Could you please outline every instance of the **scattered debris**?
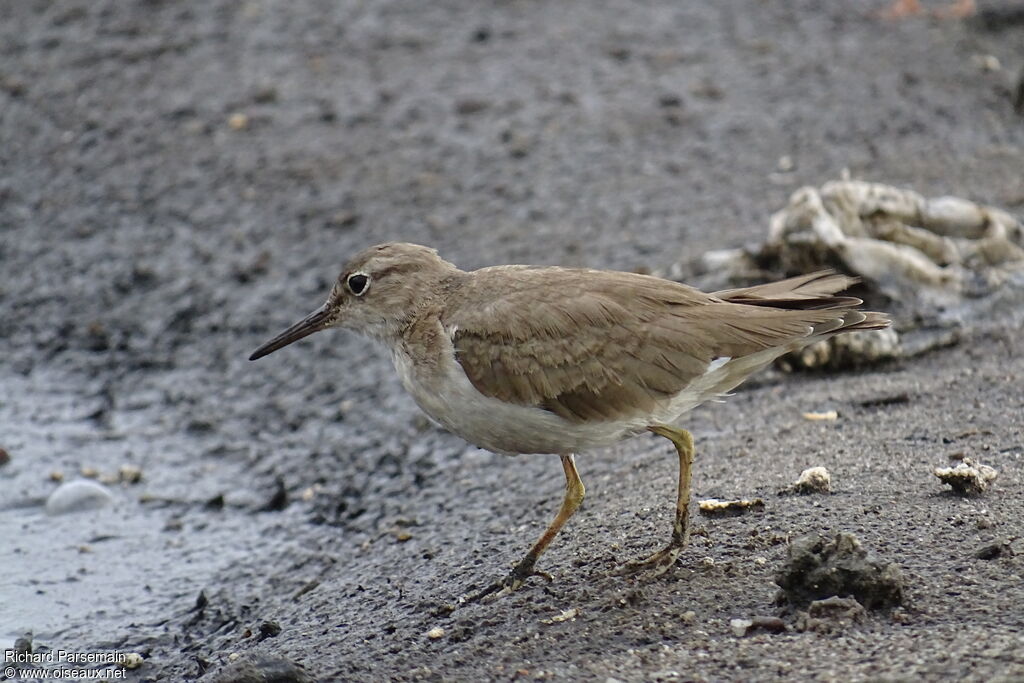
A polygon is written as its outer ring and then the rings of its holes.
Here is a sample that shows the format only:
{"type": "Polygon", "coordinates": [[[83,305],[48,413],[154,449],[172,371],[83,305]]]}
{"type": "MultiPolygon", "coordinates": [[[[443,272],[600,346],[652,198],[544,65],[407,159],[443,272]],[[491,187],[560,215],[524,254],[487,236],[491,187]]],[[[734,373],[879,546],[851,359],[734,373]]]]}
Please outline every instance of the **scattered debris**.
{"type": "Polygon", "coordinates": [[[434,627],[428,631],[426,635],[428,639],[434,640],[441,639],[445,634],[445,630],[441,627],[434,627]]]}
{"type": "Polygon", "coordinates": [[[980,494],[986,491],[990,483],[997,478],[998,472],[992,467],[976,463],[969,458],[965,458],[954,467],[935,468],[933,472],[943,483],[951,486],[954,492],[963,496],[980,494]]]}
{"type": "Polygon", "coordinates": [[[804,495],[818,493],[831,493],[831,476],[825,467],[818,466],[803,470],[796,481],[779,493],[782,494],[799,494],[804,495]]]}
{"type": "Polygon", "coordinates": [[[765,506],[763,499],[757,498],[755,499],[723,500],[717,499],[707,499],[699,501],[698,505],[700,514],[708,516],[721,516],[725,517],[736,516],[755,510],[762,510],[765,506]]]}
{"type": "Polygon", "coordinates": [[[833,596],[852,597],[869,609],[887,608],[901,604],[903,600],[904,582],[899,566],[894,563],[884,563],[869,554],[854,535],[841,531],[830,539],[814,533],[793,540],[788,548],[786,561],[775,575],[775,582],[781,587],[780,600],[798,606],[833,596]]]}
{"type": "Polygon", "coordinates": [[[541,623],[549,625],[566,621],[573,620],[579,615],[579,608],[570,608],[563,611],[559,614],[549,619],[540,619],[541,623]]]}
{"type": "Polygon", "coordinates": [[[56,515],[100,509],[112,503],[113,498],[108,488],[97,482],[86,480],[78,480],[62,484],[51,493],[46,502],[46,512],[51,515],[56,515]]]}
{"type": "Polygon", "coordinates": [[[55,470],[50,472],[48,476],[51,481],[56,482],[62,482],[64,479],[64,472],[57,470],[55,470]]]}
{"type": "Polygon", "coordinates": [[[774,633],[786,632],[787,628],[785,623],[781,618],[772,616],[755,616],[750,618],[738,618],[730,620],[730,627],[736,636],[741,637],[758,630],[774,633]]]}
{"type": "Polygon", "coordinates": [[[0,448],[0,467],[6,465],[10,462],[11,458],[10,454],[6,449],[0,448]]]}
{"type": "Polygon", "coordinates": [[[802,631],[831,632],[842,630],[856,623],[862,623],[866,618],[866,610],[856,599],[848,597],[844,598],[834,596],[826,599],[812,601],[808,606],[807,611],[798,613],[795,623],[797,630],[802,631]]]}
{"type": "Polygon", "coordinates": [[[822,412],[806,412],[802,414],[803,418],[810,421],[834,421],[838,419],[838,412],[833,410],[822,412]]]}

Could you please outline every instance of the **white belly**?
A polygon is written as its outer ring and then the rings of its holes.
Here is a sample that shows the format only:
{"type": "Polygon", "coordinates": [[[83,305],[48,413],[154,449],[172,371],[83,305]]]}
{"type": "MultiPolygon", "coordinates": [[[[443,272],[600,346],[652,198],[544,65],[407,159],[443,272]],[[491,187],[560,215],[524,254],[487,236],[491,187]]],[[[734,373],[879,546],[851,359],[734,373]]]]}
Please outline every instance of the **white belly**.
{"type": "Polygon", "coordinates": [[[644,417],[630,422],[573,423],[543,409],[512,404],[483,395],[475,389],[451,353],[444,352],[437,372],[425,378],[412,373],[412,359],[401,349],[391,349],[394,364],[404,386],[424,412],[445,428],[476,446],[501,454],[536,453],[569,454],[609,445],[642,431],[649,423],[644,417]]]}

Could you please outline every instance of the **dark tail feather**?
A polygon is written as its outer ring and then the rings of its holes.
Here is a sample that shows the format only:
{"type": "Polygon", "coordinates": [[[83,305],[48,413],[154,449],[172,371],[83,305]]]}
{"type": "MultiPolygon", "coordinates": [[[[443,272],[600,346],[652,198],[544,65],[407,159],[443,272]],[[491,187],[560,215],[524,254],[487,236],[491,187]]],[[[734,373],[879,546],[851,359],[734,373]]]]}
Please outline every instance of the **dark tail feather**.
{"type": "Polygon", "coordinates": [[[720,299],[733,303],[791,310],[840,310],[847,309],[840,325],[835,325],[834,332],[856,330],[881,329],[889,326],[892,322],[885,313],[853,310],[863,303],[859,298],[833,295],[859,282],[859,279],[845,276],[830,269],[779,281],[750,287],[725,290],[712,294],[720,299]]]}

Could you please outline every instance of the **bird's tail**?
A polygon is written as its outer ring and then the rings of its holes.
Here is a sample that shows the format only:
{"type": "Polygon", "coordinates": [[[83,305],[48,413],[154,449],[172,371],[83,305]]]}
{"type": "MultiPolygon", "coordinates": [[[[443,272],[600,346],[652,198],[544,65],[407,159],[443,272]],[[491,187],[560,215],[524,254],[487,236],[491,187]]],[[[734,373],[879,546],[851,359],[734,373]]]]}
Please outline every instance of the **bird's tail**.
{"type": "Polygon", "coordinates": [[[887,327],[892,323],[888,315],[878,312],[855,310],[862,302],[860,298],[834,295],[860,282],[857,278],[848,277],[831,270],[825,270],[780,281],[749,287],[714,292],[714,296],[732,303],[791,310],[834,310],[843,312],[842,317],[814,328],[814,336],[857,330],[880,329],[887,327]]]}

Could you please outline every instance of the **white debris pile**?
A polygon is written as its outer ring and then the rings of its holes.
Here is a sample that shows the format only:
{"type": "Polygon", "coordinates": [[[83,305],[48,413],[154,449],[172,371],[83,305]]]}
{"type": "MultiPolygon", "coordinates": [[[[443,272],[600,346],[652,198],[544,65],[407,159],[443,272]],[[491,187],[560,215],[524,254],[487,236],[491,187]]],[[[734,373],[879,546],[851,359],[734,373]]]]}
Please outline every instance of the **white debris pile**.
{"type": "Polygon", "coordinates": [[[973,462],[970,458],[966,458],[954,467],[935,468],[933,471],[934,475],[960,495],[977,495],[986,491],[990,483],[997,478],[998,472],[992,467],[982,464],[973,462]]]}
{"type": "Polygon", "coordinates": [[[767,242],[739,249],[712,251],[702,256],[700,267],[713,282],[702,282],[702,286],[727,287],[831,268],[859,277],[871,294],[884,296],[885,311],[897,313],[897,330],[881,330],[842,335],[805,349],[801,357],[789,357],[791,367],[847,366],[911,355],[956,341],[934,334],[926,341],[900,339],[910,326],[905,321],[924,319],[947,328],[988,318],[1000,298],[987,296],[1010,289],[1019,300],[1024,289],[1024,223],[1006,211],[953,196],[927,198],[912,190],[856,180],[845,179],[826,183],[819,188],[805,186],[792,194],[787,206],[771,216],[767,242]]]}
{"type": "Polygon", "coordinates": [[[820,189],[807,186],[794,192],[785,208],[771,216],[768,240],[758,248],[707,252],[702,263],[708,270],[726,267],[734,277],[745,277],[769,264],[772,270],[806,273],[826,266],[838,266],[844,271],[860,276],[868,285],[899,301],[914,296],[960,296],[972,290],[998,287],[1015,274],[1024,274],[1024,224],[1006,211],[950,196],[929,199],[911,190],[855,180],[826,182],[820,189]]]}

